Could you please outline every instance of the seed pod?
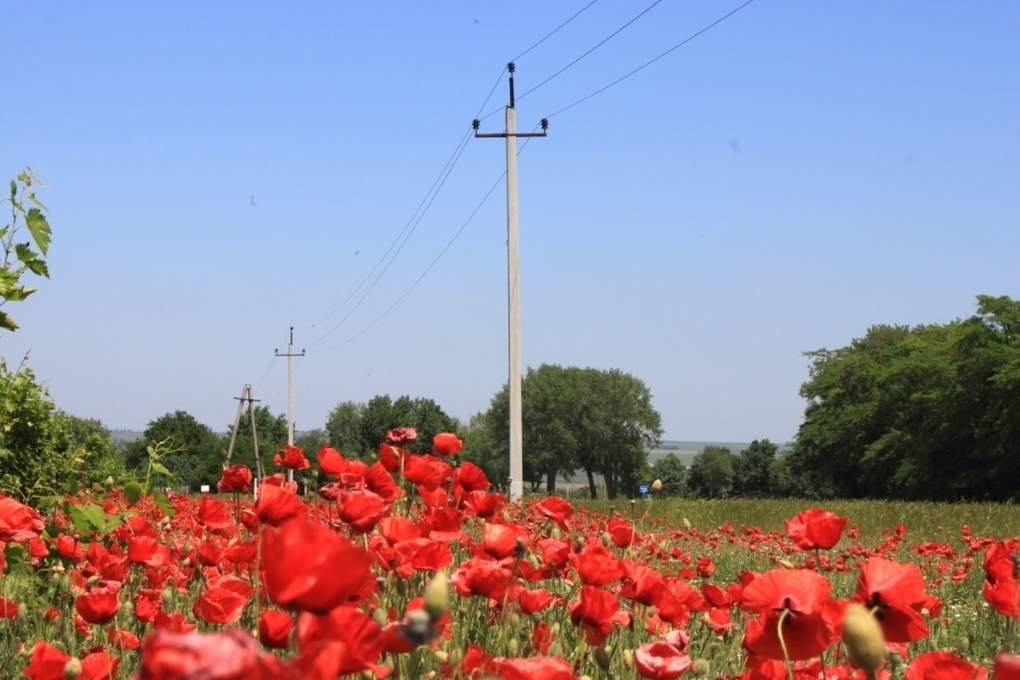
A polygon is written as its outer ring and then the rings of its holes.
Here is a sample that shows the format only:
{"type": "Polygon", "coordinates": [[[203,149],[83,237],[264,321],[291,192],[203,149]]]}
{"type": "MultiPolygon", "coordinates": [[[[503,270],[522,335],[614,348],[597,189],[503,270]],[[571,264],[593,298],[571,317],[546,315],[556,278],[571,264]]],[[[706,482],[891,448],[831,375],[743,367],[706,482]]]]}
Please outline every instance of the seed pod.
{"type": "Polygon", "coordinates": [[[866,607],[856,603],[851,603],[846,609],[842,639],[847,648],[850,657],[873,677],[874,672],[883,664],[886,654],[883,635],[879,624],[866,607]]]}
{"type": "Polygon", "coordinates": [[[428,615],[431,622],[436,622],[446,613],[449,607],[449,581],[448,576],[445,571],[438,571],[429,583],[424,592],[424,608],[428,615]]]}

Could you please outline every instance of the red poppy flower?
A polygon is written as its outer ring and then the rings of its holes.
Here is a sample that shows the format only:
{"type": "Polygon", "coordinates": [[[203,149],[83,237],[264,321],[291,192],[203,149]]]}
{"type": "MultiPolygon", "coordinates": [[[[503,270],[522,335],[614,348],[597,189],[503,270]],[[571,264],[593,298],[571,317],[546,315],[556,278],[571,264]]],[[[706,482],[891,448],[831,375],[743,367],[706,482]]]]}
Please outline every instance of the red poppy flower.
{"type": "Polygon", "coordinates": [[[283,445],[276,453],[274,457],[274,465],[292,470],[305,470],[310,468],[310,463],[305,456],[304,450],[298,447],[291,445],[283,445]]]}
{"type": "Polygon", "coordinates": [[[928,604],[929,596],[924,592],[925,585],[923,576],[917,566],[898,563],[878,557],[870,557],[862,566],[855,593],[851,599],[874,611],[883,632],[884,639],[889,642],[910,642],[924,639],[928,634],[928,626],[920,611],[928,604]]]}
{"type": "Polygon", "coordinates": [[[954,653],[943,651],[935,651],[922,654],[912,660],[905,671],[904,680],[987,680],[987,667],[973,664],[963,659],[954,653]]]}
{"type": "Polygon", "coordinates": [[[1020,680],[1020,656],[1014,656],[1004,653],[999,653],[994,660],[994,676],[995,680],[1020,680]]]}
{"type": "Polygon", "coordinates": [[[219,501],[213,498],[208,494],[203,494],[198,509],[198,517],[199,523],[213,531],[220,531],[226,529],[234,523],[223,504],[219,501]]]}
{"type": "Polygon", "coordinates": [[[0,619],[14,618],[18,612],[18,605],[12,600],[10,600],[0,597],[0,619]]]}
{"type": "Polygon", "coordinates": [[[38,538],[45,526],[41,515],[34,509],[11,498],[0,495],[0,542],[9,542],[24,543],[34,538],[38,538]]]}
{"type": "Polygon", "coordinates": [[[385,438],[388,443],[397,446],[401,446],[415,442],[417,438],[417,433],[415,428],[407,427],[399,427],[387,431],[385,438]]]}
{"type": "Polygon", "coordinates": [[[587,585],[581,587],[579,601],[570,605],[570,614],[572,622],[583,630],[589,642],[596,645],[601,644],[612,630],[614,624],[626,624],[629,620],[625,612],[619,612],[620,603],[616,596],[598,587],[587,585]]]}
{"type": "Polygon", "coordinates": [[[692,661],[687,654],[665,641],[657,641],[642,645],[634,651],[634,657],[635,665],[641,677],[656,680],[676,680],[692,666],[692,661]]]}
{"type": "Polygon", "coordinates": [[[518,550],[518,544],[523,545],[527,537],[527,529],[514,525],[509,525],[485,523],[483,530],[483,550],[488,554],[498,559],[510,558],[515,556],[518,550]]]}
{"type": "Polygon", "coordinates": [[[221,492],[247,492],[251,490],[253,478],[251,471],[248,467],[242,464],[237,464],[224,469],[221,478],[217,484],[217,489],[221,492]]]}
{"type": "Polygon", "coordinates": [[[340,452],[325,443],[319,450],[317,454],[320,469],[322,473],[333,477],[337,477],[346,470],[346,459],[342,456],[340,452]]]}
{"type": "Polygon", "coordinates": [[[827,511],[815,508],[802,511],[792,519],[786,521],[785,525],[788,536],[803,550],[830,549],[837,544],[847,523],[848,519],[827,511]]]}
{"type": "Polygon", "coordinates": [[[467,512],[479,518],[491,518],[499,512],[506,506],[507,500],[504,495],[497,493],[488,493],[484,491],[471,491],[464,497],[464,506],[467,512]]]}
{"type": "Polygon", "coordinates": [[[599,542],[587,545],[580,553],[571,554],[569,560],[583,583],[595,586],[604,586],[619,579],[624,575],[624,571],[620,564],[620,560],[599,542]]]}
{"type": "Polygon", "coordinates": [[[391,507],[378,495],[365,489],[342,490],[338,495],[337,502],[338,514],[341,520],[349,524],[354,534],[363,534],[372,530],[376,525],[389,511],[391,507]]]}
{"type": "Polygon", "coordinates": [[[569,661],[560,657],[534,657],[530,658],[498,660],[495,664],[497,672],[505,680],[573,680],[574,676],[573,669],[569,661]]]}
{"type": "Polygon", "coordinates": [[[312,643],[327,640],[341,641],[346,645],[346,653],[341,666],[340,674],[357,673],[364,670],[382,670],[376,663],[383,652],[385,642],[380,627],[369,614],[350,606],[341,606],[321,615],[306,613],[300,616],[298,622],[298,638],[301,649],[312,643]]]}
{"type": "Polygon", "coordinates": [[[242,614],[248,598],[235,590],[227,587],[217,586],[203,591],[193,605],[193,612],[198,619],[207,623],[220,624],[232,624],[237,622],[242,614]]]}
{"type": "Polygon", "coordinates": [[[148,636],[143,647],[137,680],[169,680],[173,678],[207,678],[211,680],[242,680],[253,676],[258,663],[258,644],[245,632],[235,629],[218,634],[180,633],[158,630],[148,636]]]}
{"type": "Polygon", "coordinates": [[[279,610],[263,610],[258,623],[259,640],[266,648],[285,649],[289,647],[291,633],[293,629],[293,621],[290,614],[279,610]]]}
{"type": "Polygon", "coordinates": [[[280,487],[264,484],[259,488],[259,497],[255,506],[255,510],[259,518],[263,523],[278,527],[287,522],[303,515],[307,509],[303,501],[294,493],[280,487]]]}
{"type": "Polygon", "coordinates": [[[486,491],[492,486],[484,472],[477,466],[468,461],[462,461],[454,474],[455,482],[466,492],[486,491]]]}
{"type": "Polygon", "coordinates": [[[465,597],[476,595],[481,595],[501,602],[508,590],[512,586],[516,587],[516,582],[509,570],[492,561],[473,558],[462,563],[451,575],[450,580],[460,596],[465,597]]]}
{"type": "Polygon", "coordinates": [[[110,680],[116,673],[120,659],[112,656],[104,650],[100,650],[88,654],[81,659],[83,680],[110,680]]]}
{"type": "Polygon", "coordinates": [[[554,521],[563,531],[569,531],[569,520],[574,515],[574,510],[571,504],[566,500],[560,497],[554,496],[547,496],[534,505],[533,509],[543,516],[554,521]]]}
{"type": "Polygon", "coordinates": [[[546,588],[540,588],[535,590],[521,589],[517,594],[517,600],[522,612],[527,615],[530,615],[542,611],[552,604],[553,600],[552,594],[546,588]]]}
{"type": "Polygon", "coordinates": [[[34,644],[30,665],[22,670],[25,676],[31,680],[65,680],[64,669],[67,662],[71,660],[70,656],[44,641],[39,641],[34,644]]]}
{"type": "Polygon", "coordinates": [[[110,622],[115,616],[120,607],[119,590],[116,586],[105,585],[94,589],[77,597],[75,601],[75,608],[78,613],[86,622],[94,624],[104,624],[110,622]]]}
{"type": "Polygon", "coordinates": [[[463,441],[453,433],[444,432],[435,435],[433,441],[433,452],[435,455],[446,456],[455,455],[461,452],[463,448],[463,441]]]}
{"type": "Polygon", "coordinates": [[[362,591],[368,581],[375,582],[370,567],[372,560],[368,553],[320,524],[297,520],[290,522],[275,530],[267,529],[264,536],[263,567],[267,593],[274,602],[285,608],[316,612],[326,612],[343,603],[362,591]]]}
{"type": "Polygon", "coordinates": [[[797,569],[793,570],[779,569],[760,575],[743,589],[743,606],[760,616],[747,624],[743,646],[754,654],[782,660],[784,643],[791,660],[803,660],[818,655],[837,639],[837,627],[839,616],[839,606],[830,596],[831,585],[826,578],[812,571],[797,569]]]}

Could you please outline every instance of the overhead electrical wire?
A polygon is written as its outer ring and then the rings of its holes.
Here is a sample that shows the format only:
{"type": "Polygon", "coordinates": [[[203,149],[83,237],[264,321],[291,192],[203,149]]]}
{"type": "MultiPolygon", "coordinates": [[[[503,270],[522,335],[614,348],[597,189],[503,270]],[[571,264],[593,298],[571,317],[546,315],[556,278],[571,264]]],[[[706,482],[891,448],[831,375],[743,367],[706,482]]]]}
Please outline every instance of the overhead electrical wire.
{"type": "Polygon", "coordinates": [[[755,0],[748,0],[720,18],[691,35],[659,55],[605,86],[547,116],[547,119],[564,112],[605,91],[632,76],[696,38],[751,4],[755,0]]]}
{"type": "MultiPolygon", "coordinates": [[[[406,298],[433,268],[463,232],[505,176],[505,171],[490,188],[463,224],[424,271],[394,303],[362,330],[338,344],[317,350],[316,352],[330,351],[348,344],[362,335],[379,323],[406,298]]],[[[726,14],[630,72],[599,89],[549,115],[547,119],[566,111],[609,89],[658,61],[709,30],[751,4],[755,0],[748,0],[726,14]]],[[[594,46],[534,87],[516,98],[520,99],[543,86],[585,58],[647,13],[663,0],[657,0],[641,12],[594,46]]],[[[460,156],[465,146],[466,135],[459,145],[444,171],[433,185],[434,191],[430,188],[431,198],[427,195],[423,202],[426,211],[446,180],[460,156]]],[[[386,271],[407,240],[405,237],[397,252],[355,306],[328,333],[308,347],[317,345],[339,328],[360,304],[386,271]]],[[[597,1],[593,0],[569,19],[519,55],[515,60],[525,55],[569,23],[597,1]]],[[[505,73],[505,67],[479,110],[483,110],[505,73]]],[[[415,228],[425,214],[423,210],[414,223],[415,228]]],[[[486,118],[497,113],[498,109],[481,118],[486,118]]],[[[390,249],[401,239],[399,235],[390,249]]],[[[379,267],[378,263],[366,279],[379,267]]],[[[518,154],[527,146],[527,139],[518,154]]],[[[348,302],[353,293],[340,307],[348,302]]]]}
{"type": "Polygon", "coordinates": [[[656,6],[662,2],[662,0],[657,0],[629,21],[598,43],[562,68],[533,87],[516,97],[519,100],[523,99],[531,93],[537,90],[582,60],[628,27],[647,13],[656,6]]]}
{"type": "Polygon", "coordinates": [[[518,60],[533,50],[550,37],[570,23],[581,14],[597,2],[597,0],[591,0],[591,1],[563,23],[537,42],[523,52],[510,60],[514,62],[518,60]]]}

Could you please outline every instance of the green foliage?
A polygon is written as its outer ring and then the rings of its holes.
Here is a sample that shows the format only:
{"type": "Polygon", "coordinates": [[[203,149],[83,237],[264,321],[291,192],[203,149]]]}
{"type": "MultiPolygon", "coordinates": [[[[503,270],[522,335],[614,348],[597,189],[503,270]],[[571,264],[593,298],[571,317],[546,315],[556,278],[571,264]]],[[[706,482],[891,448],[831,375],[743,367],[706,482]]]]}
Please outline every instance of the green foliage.
{"type": "Polygon", "coordinates": [[[732,494],[736,496],[758,498],[770,497],[779,494],[777,475],[775,468],[776,454],[779,448],[766,439],[760,441],[756,440],[733,458],[733,481],[732,494]]]}
{"type": "Polygon", "coordinates": [[[36,382],[33,372],[24,363],[12,372],[4,360],[0,359],[0,472],[0,492],[27,500],[62,492],[71,485],[87,485],[103,482],[110,476],[117,482],[125,475],[111,443],[109,430],[98,421],[83,419],[58,411],[47,391],[36,382]]]}
{"type": "Polygon", "coordinates": [[[430,452],[435,434],[443,432],[458,432],[460,428],[458,421],[445,413],[435,401],[425,398],[412,398],[405,395],[393,401],[389,395],[377,395],[366,404],[359,404],[349,401],[338,404],[330,413],[326,426],[330,444],[348,457],[366,459],[373,458],[388,431],[400,427],[411,427],[417,430],[417,441],[407,448],[414,452],[430,452]]]}
{"type": "MultiPolygon", "coordinates": [[[[535,488],[544,481],[548,492],[554,492],[557,476],[570,474],[579,467],[585,469],[591,497],[596,497],[595,475],[602,475],[608,496],[635,495],[646,469],[647,447],[654,445],[662,434],[660,414],[651,406],[651,393],[642,381],[622,371],[543,365],[536,369],[529,368],[522,381],[523,479],[535,488]]],[[[483,454],[472,441],[468,455],[484,458],[483,470],[499,466],[500,479],[504,479],[509,466],[498,463],[509,458],[509,407],[508,386],[504,385],[480,420],[486,432],[478,438],[486,446],[483,454]]]]}
{"type": "Polygon", "coordinates": [[[812,360],[810,380],[800,389],[808,404],[789,465],[805,491],[815,497],[843,496],[924,500],[1020,500],[1020,471],[1013,458],[1020,445],[1020,345],[1015,337],[1020,317],[1020,304],[1007,297],[978,296],[978,314],[966,320],[912,328],[900,326],[876,326],[844,348],[807,353],[812,360]]]}
{"type": "Polygon", "coordinates": [[[150,421],[142,438],[128,443],[124,449],[125,466],[145,481],[147,486],[186,488],[191,491],[197,491],[202,484],[215,485],[221,474],[224,455],[221,451],[220,438],[207,426],[199,422],[191,415],[184,411],[179,410],[150,421]]]}
{"type": "Polygon", "coordinates": [[[710,445],[705,447],[695,458],[690,469],[688,477],[688,487],[693,495],[706,498],[721,498],[727,496],[732,488],[734,479],[733,456],[728,448],[710,445]]]}
{"type": "Polygon", "coordinates": [[[657,479],[662,482],[662,488],[657,497],[681,497],[685,495],[687,484],[687,469],[676,455],[670,453],[656,461],[648,470],[643,482],[649,485],[657,479]]]}
{"type": "MultiPolygon", "coordinates": [[[[28,168],[18,174],[17,179],[10,182],[10,195],[0,198],[0,204],[9,202],[11,206],[11,221],[0,229],[0,247],[3,251],[3,261],[0,267],[0,308],[8,302],[20,302],[37,290],[22,283],[21,278],[27,271],[37,276],[48,278],[49,274],[45,259],[51,240],[51,229],[43,212],[45,207],[31,188],[36,181],[32,168],[28,168]],[[23,228],[32,240],[18,241],[22,236],[23,228]]],[[[15,331],[19,326],[4,310],[0,310],[0,329],[15,331]]]]}

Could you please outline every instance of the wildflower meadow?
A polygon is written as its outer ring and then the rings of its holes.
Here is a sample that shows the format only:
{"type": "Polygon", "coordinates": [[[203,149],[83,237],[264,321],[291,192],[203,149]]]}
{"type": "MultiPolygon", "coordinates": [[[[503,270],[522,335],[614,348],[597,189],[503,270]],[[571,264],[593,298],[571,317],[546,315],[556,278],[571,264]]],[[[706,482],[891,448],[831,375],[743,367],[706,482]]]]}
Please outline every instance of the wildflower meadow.
{"type": "Polygon", "coordinates": [[[274,459],[279,471],[255,484],[251,470],[241,465],[225,468],[215,496],[162,495],[133,486],[98,485],[31,506],[0,497],[0,677],[40,680],[341,678],[491,678],[545,680],[576,678],[741,678],[745,680],[837,680],[841,679],[974,680],[1020,678],[1020,657],[1012,656],[1020,613],[1020,542],[1010,530],[1011,508],[970,507],[981,524],[969,525],[960,506],[849,503],[821,508],[791,501],[694,502],[649,500],[579,506],[555,495],[512,502],[495,492],[479,467],[457,458],[463,443],[453,434],[436,435],[430,454],[407,453],[416,432],[406,428],[391,431],[373,463],[350,459],[325,446],[310,460],[300,448],[283,447],[274,459]],[[291,471],[322,483],[300,495],[291,471]],[[922,528],[911,527],[912,517],[927,517],[922,528]]]}

